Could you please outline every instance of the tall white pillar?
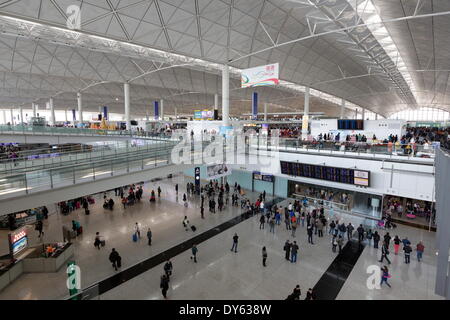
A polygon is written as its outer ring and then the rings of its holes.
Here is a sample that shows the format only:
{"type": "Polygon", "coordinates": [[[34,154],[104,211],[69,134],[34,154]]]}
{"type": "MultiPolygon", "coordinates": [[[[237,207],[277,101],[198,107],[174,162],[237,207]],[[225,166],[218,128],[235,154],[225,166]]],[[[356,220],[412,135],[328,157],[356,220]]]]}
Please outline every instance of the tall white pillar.
{"type": "Polygon", "coordinates": [[[165,100],[161,99],[160,104],[160,117],[161,121],[164,121],[164,101],[165,100]]]}
{"type": "Polygon", "coordinates": [[[50,98],[49,102],[50,110],[50,121],[51,125],[55,125],[56,121],[55,117],[54,102],[53,98],[50,98]]]}
{"type": "Polygon", "coordinates": [[[362,120],[365,120],[365,110],[363,107],[362,112],[362,120]]]}
{"type": "Polygon", "coordinates": [[[175,116],[175,120],[177,120],[178,116],[177,111],[177,107],[175,106],[174,110],[175,116]]]}
{"type": "Polygon", "coordinates": [[[83,109],[82,98],[82,94],[83,93],[79,92],[77,94],[78,113],[78,123],[82,123],[83,121],[83,109]]]}
{"type": "Polygon", "coordinates": [[[346,102],[343,98],[341,101],[340,119],[344,119],[345,108],[346,102]]]}
{"type": "Polygon", "coordinates": [[[310,92],[310,88],[306,86],[305,91],[304,111],[304,112],[302,124],[302,139],[305,139],[308,133],[309,123],[309,110],[310,92]]]}
{"type": "Polygon", "coordinates": [[[355,119],[359,118],[358,117],[358,110],[356,107],[355,112],[355,119]]]}
{"type": "Polygon", "coordinates": [[[6,115],[6,110],[3,109],[2,111],[3,117],[3,124],[7,124],[8,120],[7,122],[6,115]]]}
{"type": "Polygon", "coordinates": [[[21,105],[19,109],[20,117],[20,124],[23,125],[24,125],[23,112],[23,108],[21,105]]]}
{"type": "Polygon", "coordinates": [[[375,120],[378,120],[378,114],[376,112],[375,116],[375,120]]]}
{"type": "Polygon", "coordinates": [[[229,68],[228,64],[223,66],[222,77],[222,115],[223,121],[222,119],[222,124],[225,128],[230,126],[229,115],[229,68]]]}
{"type": "Polygon", "coordinates": [[[124,92],[125,110],[125,114],[126,130],[131,130],[130,108],[130,84],[128,83],[124,83],[124,92]]]}
{"type": "Polygon", "coordinates": [[[68,112],[66,108],[65,111],[65,122],[68,122],[68,112]]]}
{"type": "Polygon", "coordinates": [[[14,125],[14,114],[13,109],[10,109],[10,113],[11,125],[14,125]]]}
{"type": "Polygon", "coordinates": [[[36,105],[33,101],[32,106],[32,111],[33,117],[36,117],[36,105]]]}
{"type": "Polygon", "coordinates": [[[267,115],[268,109],[268,104],[266,103],[264,103],[264,121],[267,121],[268,117],[268,113],[267,115]]]}

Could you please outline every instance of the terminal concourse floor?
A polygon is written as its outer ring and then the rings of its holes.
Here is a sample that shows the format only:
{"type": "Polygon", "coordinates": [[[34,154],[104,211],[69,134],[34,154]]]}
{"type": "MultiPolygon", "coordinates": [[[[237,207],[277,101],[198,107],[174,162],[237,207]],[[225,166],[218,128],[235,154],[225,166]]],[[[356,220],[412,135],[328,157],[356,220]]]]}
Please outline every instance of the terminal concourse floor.
{"type": "MultiPolygon", "coordinates": [[[[264,230],[259,230],[259,217],[251,217],[198,244],[198,264],[190,260],[190,250],[185,251],[171,259],[174,269],[168,294],[169,299],[285,299],[297,284],[301,285],[303,299],[309,287],[323,287],[324,276],[337,261],[337,254],[331,252],[330,236],[326,234],[323,238],[314,237],[314,246],[307,243],[306,228],[299,227],[294,240],[282,221],[275,229],[275,233],[270,233],[267,223],[264,230]],[[283,244],[288,239],[297,241],[300,247],[297,264],[284,260],[283,244]],[[240,236],[238,253],[231,252],[232,238],[235,232],[240,236]],[[268,254],[267,267],[263,268],[261,250],[263,246],[267,247],[268,254]]],[[[209,230],[218,228],[225,222],[242,214],[242,209],[227,209],[224,213],[210,214],[206,207],[204,220],[200,219],[199,200],[191,200],[189,208],[185,210],[181,200],[188,178],[176,177],[145,185],[145,193],[142,202],[124,211],[117,198],[114,212],[102,209],[102,200],[98,200],[87,218],[82,209],[67,216],[53,215],[45,225],[46,240],[61,240],[61,223],[69,224],[75,216],[84,227],[84,235],[75,241],[76,251],[74,259],[81,268],[81,279],[83,288],[97,281],[108,278],[115,274],[108,259],[111,248],[115,247],[122,256],[123,270],[132,265],[161,253],[209,230]],[[152,188],[156,190],[158,184],[163,189],[162,200],[153,205],[148,202],[149,193],[152,188]],[[99,251],[92,246],[96,230],[106,237],[106,247],[99,251]],[[137,244],[130,241],[135,221],[141,223],[142,238],[137,244]],[[186,232],[181,224],[185,211],[192,224],[197,226],[197,233],[186,232]],[[149,247],[145,236],[147,224],[151,226],[154,235],[153,246],[149,247]],[[174,191],[174,183],[179,183],[180,190],[178,203],[174,191]]],[[[434,244],[435,233],[400,225],[396,230],[390,230],[390,235],[408,236],[414,248],[418,240],[423,240],[426,248],[423,262],[418,263],[414,251],[411,257],[411,265],[404,265],[403,254],[394,256],[391,240],[390,268],[392,289],[383,286],[380,290],[369,290],[366,286],[367,275],[366,270],[367,265],[379,265],[380,252],[366,245],[355,264],[347,267],[352,270],[344,279],[345,283],[336,292],[337,299],[441,299],[434,292],[435,263],[434,244]]],[[[55,274],[25,274],[0,293],[0,299],[59,299],[69,295],[65,286],[66,274],[64,268],[55,274]]],[[[101,295],[98,299],[162,299],[159,282],[163,269],[164,262],[113,288],[101,295]]],[[[352,223],[355,227],[364,222],[361,218],[335,212],[333,218],[352,223]]],[[[30,228],[32,243],[38,243],[35,232],[30,228]]],[[[249,193],[252,200],[257,198],[257,193],[249,193]]],[[[334,283],[325,283],[325,287],[332,287],[334,283]]],[[[280,204],[287,205],[289,201],[284,199],[280,204]]]]}
{"type": "MultiPolygon", "coordinates": [[[[115,274],[108,259],[112,248],[116,248],[122,257],[122,269],[146,259],[231,219],[241,213],[241,209],[228,207],[223,213],[210,214],[205,208],[205,220],[200,219],[200,198],[193,198],[189,200],[189,208],[183,208],[182,197],[186,187],[186,182],[183,177],[178,176],[171,179],[146,183],[144,189],[144,196],[141,202],[124,210],[119,198],[114,198],[114,191],[109,194],[115,201],[114,211],[102,209],[103,199],[96,199],[96,204],[90,207],[91,212],[90,216],[85,216],[83,208],[65,216],[58,214],[50,216],[48,221],[44,222],[44,242],[62,241],[62,224],[70,226],[73,219],[80,221],[83,228],[83,235],[74,240],[75,248],[75,255],[73,259],[81,269],[81,278],[82,288],[115,274]],[[106,246],[99,251],[92,246],[97,231],[106,238],[106,246]],[[161,200],[153,204],[149,203],[150,191],[156,190],[159,185],[162,189],[161,200]],[[137,243],[132,242],[132,236],[135,222],[140,222],[142,239],[137,243]],[[191,231],[186,232],[181,224],[185,214],[197,230],[195,234],[191,231]],[[147,243],[146,233],[148,225],[153,231],[153,244],[150,248],[147,243]],[[179,194],[177,199],[174,187],[177,182],[179,186],[179,194]]],[[[59,272],[52,274],[48,273],[42,274],[31,273],[22,275],[0,293],[0,300],[9,299],[60,299],[68,296],[68,290],[66,286],[67,277],[65,268],[61,268],[59,272]]],[[[2,243],[0,247],[2,254],[7,253],[7,231],[0,231],[2,243]]],[[[29,231],[32,245],[40,243],[34,228],[30,227],[29,231]]],[[[248,196],[252,201],[256,200],[257,193],[248,192],[248,196]]]]}
{"type": "MultiPolygon", "coordinates": [[[[314,245],[308,245],[306,228],[298,228],[294,239],[283,223],[275,228],[275,233],[270,233],[267,223],[264,230],[259,229],[259,217],[253,217],[198,245],[198,263],[192,263],[189,250],[171,260],[174,268],[168,293],[168,299],[211,299],[228,300],[251,299],[276,300],[285,299],[297,284],[301,285],[303,299],[308,288],[315,288],[337,255],[331,251],[330,236],[326,235],[322,238],[314,237],[314,245]],[[300,248],[297,263],[291,263],[285,260],[283,246],[287,239],[298,242],[300,248]],[[230,252],[234,233],[240,235],[238,253],[230,252]],[[262,246],[266,246],[268,252],[267,267],[262,267],[262,246]]],[[[383,287],[375,292],[366,288],[366,280],[368,275],[361,266],[373,264],[378,265],[379,252],[366,245],[353,270],[337,296],[338,299],[442,299],[434,294],[435,256],[431,249],[434,242],[434,233],[401,226],[391,235],[407,236],[414,245],[417,241],[422,240],[427,248],[419,268],[414,254],[411,258],[410,266],[404,264],[402,254],[394,258],[393,252],[391,270],[394,277],[390,280],[394,288],[383,287]],[[414,273],[414,277],[408,275],[414,273]]],[[[100,299],[162,299],[159,280],[163,272],[164,263],[101,295],[100,299]]],[[[353,225],[358,226],[362,219],[344,214],[336,214],[334,217],[347,223],[351,221],[353,225]]],[[[287,201],[283,201],[281,205],[287,205],[287,201]]],[[[334,284],[328,283],[330,287],[334,284]]]]}

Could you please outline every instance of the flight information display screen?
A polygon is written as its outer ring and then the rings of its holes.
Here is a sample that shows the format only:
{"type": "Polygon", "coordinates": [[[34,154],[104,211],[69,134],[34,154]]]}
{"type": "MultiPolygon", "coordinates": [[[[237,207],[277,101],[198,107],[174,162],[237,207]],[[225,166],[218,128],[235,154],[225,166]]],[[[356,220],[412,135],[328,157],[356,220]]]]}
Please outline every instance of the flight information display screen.
{"type": "Polygon", "coordinates": [[[280,161],[281,167],[281,173],[287,175],[303,177],[324,180],[367,187],[370,187],[370,171],[355,169],[351,169],[335,167],[331,167],[320,165],[315,165],[292,162],[280,161]]]}

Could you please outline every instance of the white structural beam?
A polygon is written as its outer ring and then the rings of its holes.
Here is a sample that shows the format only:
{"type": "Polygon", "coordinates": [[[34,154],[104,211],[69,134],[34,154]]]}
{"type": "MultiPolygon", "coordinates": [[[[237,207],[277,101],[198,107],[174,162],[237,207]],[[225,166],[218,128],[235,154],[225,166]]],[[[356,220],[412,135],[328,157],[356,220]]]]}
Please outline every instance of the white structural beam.
{"type": "Polygon", "coordinates": [[[56,121],[55,116],[54,104],[54,100],[52,96],[49,101],[50,113],[50,123],[51,125],[55,125],[56,121]]]}
{"type": "Polygon", "coordinates": [[[304,112],[302,124],[302,139],[306,139],[307,133],[308,135],[309,123],[309,112],[310,92],[310,88],[308,87],[305,88],[304,105],[304,112]]]}
{"type": "Polygon", "coordinates": [[[268,103],[264,103],[264,121],[267,121],[268,117],[268,113],[267,115],[268,109],[268,103]]]}
{"type": "Polygon", "coordinates": [[[342,99],[341,104],[340,119],[344,119],[344,115],[345,111],[346,100],[344,99],[342,99]]]}
{"type": "Polygon", "coordinates": [[[230,123],[229,118],[229,68],[228,64],[223,66],[222,77],[222,123],[224,127],[229,127],[230,123]]]}
{"type": "Polygon", "coordinates": [[[83,121],[83,107],[82,98],[82,94],[83,93],[79,92],[77,94],[78,113],[78,123],[82,123],[83,121]]]}
{"type": "Polygon", "coordinates": [[[124,96],[125,114],[126,130],[131,130],[130,108],[130,84],[128,83],[124,83],[124,96]]]}

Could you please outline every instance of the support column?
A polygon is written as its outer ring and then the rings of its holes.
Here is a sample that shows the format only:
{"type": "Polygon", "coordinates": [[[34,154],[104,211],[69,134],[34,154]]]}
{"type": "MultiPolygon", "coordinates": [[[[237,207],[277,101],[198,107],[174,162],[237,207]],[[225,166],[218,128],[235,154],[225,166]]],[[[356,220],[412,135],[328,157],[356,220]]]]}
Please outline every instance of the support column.
{"type": "Polygon", "coordinates": [[[356,107],[355,112],[355,121],[358,117],[358,110],[356,107]]]}
{"type": "Polygon", "coordinates": [[[174,110],[175,116],[175,120],[177,120],[178,116],[177,107],[175,107],[174,110]]]}
{"type": "Polygon", "coordinates": [[[310,88],[306,86],[305,91],[304,111],[304,112],[302,124],[302,139],[306,139],[308,133],[309,123],[309,110],[310,92],[310,88]]]}
{"type": "Polygon", "coordinates": [[[229,68],[228,64],[223,66],[222,77],[222,123],[223,127],[228,127],[230,126],[229,115],[229,68]]]}
{"type": "Polygon", "coordinates": [[[11,121],[11,125],[14,125],[14,116],[13,109],[10,109],[10,115],[11,121]]]}
{"type": "Polygon", "coordinates": [[[50,121],[51,125],[53,125],[54,126],[56,122],[55,116],[54,103],[54,99],[51,97],[49,101],[50,113],[50,121]]]}
{"type": "Polygon", "coordinates": [[[160,117],[161,121],[164,121],[164,101],[165,100],[161,99],[160,104],[160,117]]]}
{"type": "Polygon", "coordinates": [[[82,97],[82,93],[80,92],[77,93],[78,112],[78,123],[82,123],[83,121],[83,112],[82,97]]]}
{"type": "Polygon", "coordinates": [[[23,125],[24,125],[23,114],[23,108],[21,105],[19,109],[20,117],[20,124],[23,125]]]}
{"type": "Polygon", "coordinates": [[[378,114],[376,112],[375,116],[375,120],[378,120],[378,114]]]}
{"type": "Polygon", "coordinates": [[[341,101],[340,119],[344,119],[345,109],[346,102],[343,98],[341,101]]]}
{"type": "Polygon", "coordinates": [[[214,120],[218,120],[218,116],[219,100],[219,96],[220,95],[216,94],[214,96],[214,120]]]}
{"type": "Polygon", "coordinates": [[[6,110],[3,109],[2,111],[3,117],[3,124],[7,124],[6,114],[6,110]]]}
{"type": "Polygon", "coordinates": [[[33,101],[32,106],[32,111],[33,117],[36,117],[36,105],[33,101]]]}
{"type": "Polygon", "coordinates": [[[69,122],[68,119],[68,111],[69,110],[65,109],[65,121],[66,123],[69,122]]]}
{"type": "Polygon", "coordinates": [[[125,114],[126,130],[132,131],[131,130],[130,109],[130,84],[128,83],[124,83],[124,91],[125,109],[125,114]]]}
{"type": "Polygon", "coordinates": [[[365,110],[363,107],[362,112],[362,120],[365,120],[365,110]]]}
{"type": "Polygon", "coordinates": [[[268,119],[268,113],[267,115],[268,111],[268,104],[266,103],[264,103],[264,121],[267,121],[268,119]]]}

